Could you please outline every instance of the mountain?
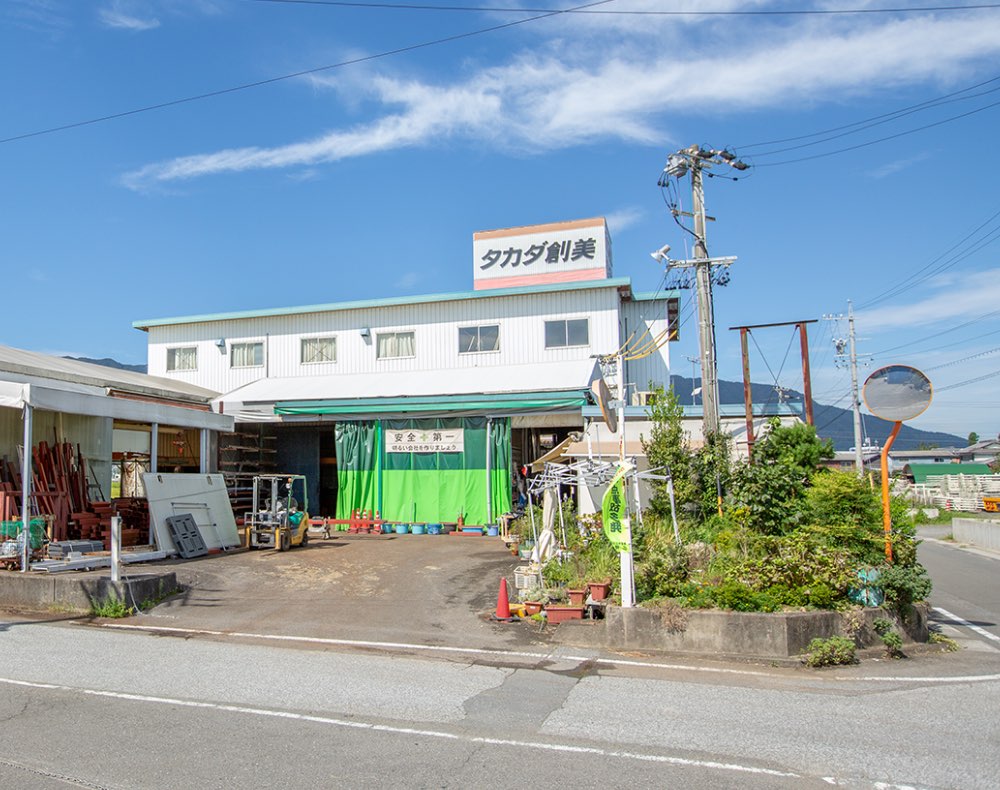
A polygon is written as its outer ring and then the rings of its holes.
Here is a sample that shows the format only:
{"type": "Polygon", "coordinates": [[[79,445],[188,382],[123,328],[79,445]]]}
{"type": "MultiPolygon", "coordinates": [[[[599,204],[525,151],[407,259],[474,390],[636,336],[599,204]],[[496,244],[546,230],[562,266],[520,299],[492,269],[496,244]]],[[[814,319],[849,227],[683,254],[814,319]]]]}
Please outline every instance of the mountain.
{"type": "Polygon", "coordinates": [[[147,373],[147,365],[133,365],[121,363],[111,358],[103,358],[99,359],[65,356],[63,358],[99,365],[106,367],[120,369],[134,372],[143,373],[147,373]]]}
{"type": "MultiPolygon", "coordinates": [[[[814,419],[819,437],[833,439],[835,450],[847,450],[854,446],[853,414],[851,410],[819,403],[814,398],[813,406],[814,419]]],[[[947,433],[919,430],[904,423],[894,443],[895,448],[911,450],[916,449],[922,445],[940,447],[965,447],[967,443],[965,438],[947,433]]],[[[864,435],[874,444],[882,447],[892,429],[893,423],[862,413],[864,435]]],[[[742,382],[719,380],[720,403],[744,405],[744,390],[742,382]]],[[[773,385],[751,383],[751,391],[754,404],[775,403],[778,399],[773,385]]],[[[692,401],[692,380],[679,376],[671,376],[671,383],[681,403],[689,405],[692,401]]],[[[783,395],[785,400],[803,402],[803,393],[793,390],[784,390],[783,395]]]]}

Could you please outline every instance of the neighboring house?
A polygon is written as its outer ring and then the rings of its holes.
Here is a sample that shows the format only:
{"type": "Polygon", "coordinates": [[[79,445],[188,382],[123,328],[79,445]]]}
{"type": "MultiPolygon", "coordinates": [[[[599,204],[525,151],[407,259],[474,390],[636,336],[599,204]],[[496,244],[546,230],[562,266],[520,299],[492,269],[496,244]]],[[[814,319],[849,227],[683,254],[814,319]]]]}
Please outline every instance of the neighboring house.
{"type": "Polygon", "coordinates": [[[960,450],[956,448],[938,448],[923,450],[907,450],[891,448],[891,456],[898,466],[904,466],[911,463],[924,464],[959,463],[962,459],[959,455],[960,450]]]}
{"type": "Polygon", "coordinates": [[[981,441],[957,451],[957,455],[961,461],[966,462],[993,464],[1000,455],[1000,439],[994,439],[981,441]]]}
{"type": "Polygon", "coordinates": [[[674,292],[641,293],[633,290],[630,278],[613,278],[610,242],[603,219],[475,233],[472,291],[136,321],[134,326],[147,332],[150,373],[222,392],[215,408],[236,418],[236,432],[219,446],[221,471],[268,469],[305,474],[311,483],[310,498],[315,513],[343,518],[356,509],[376,511],[389,520],[454,521],[461,512],[468,523],[490,522],[509,509],[514,474],[574,431],[586,430],[592,420],[585,409],[595,403],[590,385],[602,376],[595,356],[613,354],[628,341],[650,352],[625,363],[624,378],[629,393],[670,382],[668,341],[676,338],[678,300],[674,292]]]}

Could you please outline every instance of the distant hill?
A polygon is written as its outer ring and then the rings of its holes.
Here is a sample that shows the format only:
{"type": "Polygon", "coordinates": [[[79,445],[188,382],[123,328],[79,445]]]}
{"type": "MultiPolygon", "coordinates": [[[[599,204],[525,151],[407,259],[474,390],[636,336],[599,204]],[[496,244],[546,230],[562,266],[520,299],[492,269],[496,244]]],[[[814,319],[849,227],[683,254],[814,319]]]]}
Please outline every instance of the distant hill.
{"type": "MultiPolygon", "coordinates": [[[[813,410],[818,436],[833,439],[835,450],[847,450],[854,446],[853,414],[850,409],[818,403],[813,399],[813,410]]],[[[966,447],[966,438],[946,433],[920,430],[904,424],[893,445],[900,449],[916,449],[921,445],[944,447],[966,447]]],[[[863,415],[864,434],[873,442],[881,446],[887,439],[893,424],[870,415],[863,415]]],[[[737,403],[742,405],[744,401],[743,384],[738,382],[719,380],[720,401],[726,404],[737,403]]],[[[751,387],[753,402],[757,404],[776,403],[777,397],[773,386],[753,383],[751,387]]],[[[692,379],[672,375],[671,380],[674,390],[682,404],[691,404],[692,379]]],[[[784,394],[786,400],[802,402],[804,398],[803,393],[787,389],[784,394]]]]}
{"type": "Polygon", "coordinates": [[[111,358],[103,358],[99,359],[65,356],[65,358],[103,366],[106,367],[141,373],[147,373],[147,365],[133,365],[121,363],[111,358]]]}

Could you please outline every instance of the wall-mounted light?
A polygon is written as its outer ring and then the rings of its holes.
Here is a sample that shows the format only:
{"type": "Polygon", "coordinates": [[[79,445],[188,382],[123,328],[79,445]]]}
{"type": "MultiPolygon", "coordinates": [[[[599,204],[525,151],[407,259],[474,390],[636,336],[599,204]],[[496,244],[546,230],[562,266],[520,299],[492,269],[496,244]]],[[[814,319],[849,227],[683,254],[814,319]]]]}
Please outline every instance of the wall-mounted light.
{"type": "Polygon", "coordinates": [[[225,354],[227,349],[227,343],[225,338],[221,338],[216,341],[216,345],[220,352],[220,353],[225,354]]]}

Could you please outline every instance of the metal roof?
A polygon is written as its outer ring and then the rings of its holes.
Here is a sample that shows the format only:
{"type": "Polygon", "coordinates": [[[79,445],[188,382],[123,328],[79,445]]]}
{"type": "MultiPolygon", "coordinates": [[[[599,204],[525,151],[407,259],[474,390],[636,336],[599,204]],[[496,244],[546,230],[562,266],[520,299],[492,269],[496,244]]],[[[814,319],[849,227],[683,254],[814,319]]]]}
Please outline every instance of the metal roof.
{"type": "Polygon", "coordinates": [[[642,301],[658,298],[666,299],[675,296],[675,292],[662,292],[661,297],[654,294],[632,294],[630,277],[615,278],[552,284],[398,297],[286,307],[133,321],[133,328],[145,330],[151,327],[257,318],[363,309],[370,309],[395,306],[527,295],[532,294],[610,288],[626,289],[633,300],[642,301]]]}
{"type": "Polygon", "coordinates": [[[992,474],[988,465],[979,463],[938,463],[936,464],[907,464],[904,468],[904,473],[912,475],[915,483],[924,483],[929,476],[954,475],[988,475],[992,474]]]}
{"type": "Polygon", "coordinates": [[[0,345],[0,379],[3,373],[91,386],[158,398],[207,404],[219,394],[211,390],[171,379],[30,351],[0,345]]]}

